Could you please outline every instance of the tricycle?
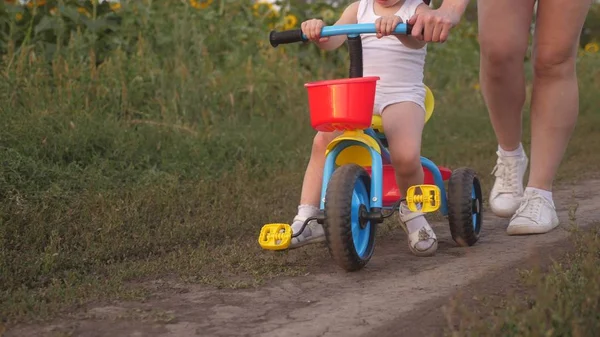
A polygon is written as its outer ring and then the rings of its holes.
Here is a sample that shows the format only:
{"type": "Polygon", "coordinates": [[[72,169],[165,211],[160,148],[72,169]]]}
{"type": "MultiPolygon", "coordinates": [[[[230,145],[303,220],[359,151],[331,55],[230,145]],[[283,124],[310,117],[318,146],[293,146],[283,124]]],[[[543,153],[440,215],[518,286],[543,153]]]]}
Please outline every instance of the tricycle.
{"type": "MultiPolygon", "coordinates": [[[[261,230],[258,241],[262,248],[268,250],[287,250],[292,238],[299,235],[311,220],[323,224],[329,253],[339,266],[347,271],[361,270],[374,255],[376,227],[400,208],[400,203],[405,201],[410,210],[428,213],[439,210],[448,220],[452,238],[460,246],[472,246],[478,241],[483,219],[482,194],[480,182],[475,171],[467,166],[453,170],[437,165],[426,157],[420,157],[424,173],[424,184],[410,187],[404,197],[397,186],[386,139],[383,129],[381,116],[373,114],[373,109],[377,77],[363,77],[361,34],[371,34],[376,32],[375,24],[360,24],[323,26],[321,37],[346,34],[350,58],[349,78],[314,82],[305,84],[308,96],[311,125],[317,131],[342,131],[327,147],[321,193],[319,214],[306,220],[301,230],[294,234],[289,224],[278,223],[266,224],[261,230]]],[[[282,44],[308,41],[300,29],[278,32],[272,31],[269,37],[272,47],[282,44]]],[[[426,122],[431,118],[434,108],[434,96],[429,87],[425,86],[426,92],[426,122]]],[[[410,34],[412,25],[400,23],[395,29],[394,34],[410,34]]]]}

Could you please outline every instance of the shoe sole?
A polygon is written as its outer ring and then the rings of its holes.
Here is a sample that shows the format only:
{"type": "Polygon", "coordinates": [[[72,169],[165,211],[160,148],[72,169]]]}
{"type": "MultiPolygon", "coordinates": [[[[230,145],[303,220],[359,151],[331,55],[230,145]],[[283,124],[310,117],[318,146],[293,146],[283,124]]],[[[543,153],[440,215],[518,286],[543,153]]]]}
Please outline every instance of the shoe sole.
{"type": "Polygon", "coordinates": [[[548,233],[558,227],[558,224],[554,225],[546,226],[509,226],[506,231],[508,235],[522,235],[543,234],[548,233]]]}
{"type": "Polygon", "coordinates": [[[292,246],[291,244],[289,248],[288,249],[290,250],[302,247],[309,244],[312,244],[324,242],[326,241],[326,239],[325,235],[319,237],[302,241],[292,246]]]}

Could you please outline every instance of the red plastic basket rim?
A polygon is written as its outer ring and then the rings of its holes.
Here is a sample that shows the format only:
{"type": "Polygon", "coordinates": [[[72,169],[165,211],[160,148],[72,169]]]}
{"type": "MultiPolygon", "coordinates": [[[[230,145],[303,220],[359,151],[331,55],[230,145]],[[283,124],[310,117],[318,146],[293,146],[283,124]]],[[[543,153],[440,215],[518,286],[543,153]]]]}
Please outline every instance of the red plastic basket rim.
{"type": "Polygon", "coordinates": [[[370,77],[347,78],[341,79],[329,80],[325,80],[313,82],[306,83],[304,86],[307,88],[311,87],[322,86],[341,84],[357,83],[366,82],[371,82],[376,81],[380,79],[380,77],[372,76],[370,77]]]}

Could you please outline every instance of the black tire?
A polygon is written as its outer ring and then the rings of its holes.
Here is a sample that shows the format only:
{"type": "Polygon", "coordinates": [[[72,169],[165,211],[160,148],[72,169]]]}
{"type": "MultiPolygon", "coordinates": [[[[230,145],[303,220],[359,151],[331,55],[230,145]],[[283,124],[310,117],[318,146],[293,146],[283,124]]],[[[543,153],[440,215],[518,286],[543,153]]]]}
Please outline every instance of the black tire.
{"type": "Polygon", "coordinates": [[[352,217],[356,221],[357,211],[360,215],[359,207],[353,208],[353,194],[360,195],[366,194],[366,201],[363,196],[360,205],[370,211],[370,177],[361,166],[354,164],[346,164],[336,169],[331,178],[327,187],[324,213],[325,217],[324,226],[328,248],[331,256],[341,268],[349,272],[359,270],[365,266],[373,255],[376,226],[369,222],[364,222],[364,228],[360,228],[355,234],[360,237],[359,241],[359,249],[356,248],[352,227],[352,217]],[[363,184],[364,188],[357,184],[363,184]]]}
{"type": "Polygon", "coordinates": [[[467,168],[460,168],[453,171],[448,184],[448,215],[451,234],[454,241],[460,246],[472,246],[478,241],[483,219],[483,202],[480,182],[474,170],[467,168]]]}

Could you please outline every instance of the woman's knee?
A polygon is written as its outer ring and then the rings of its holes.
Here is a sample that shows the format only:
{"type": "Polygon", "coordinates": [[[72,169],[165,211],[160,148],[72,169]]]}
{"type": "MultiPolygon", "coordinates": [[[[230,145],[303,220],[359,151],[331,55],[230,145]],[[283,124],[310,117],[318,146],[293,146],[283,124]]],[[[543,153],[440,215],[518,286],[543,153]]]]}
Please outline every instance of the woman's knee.
{"type": "Polygon", "coordinates": [[[575,75],[576,50],[569,46],[559,46],[553,45],[546,48],[540,48],[536,52],[534,59],[534,73],[537,78],[561,78],[575,75]]]}
{"type": "Polygon", "coordinates": [[[522,66],[524,58],[527,49],[517,45],[505,45],[491,41],[485,43],[481,43],[480,56],[482,60],[481,64],[482,70],[488,75],[494,77],[513,76],[511,70],[514,69],[520,69],[522,66]]]}

